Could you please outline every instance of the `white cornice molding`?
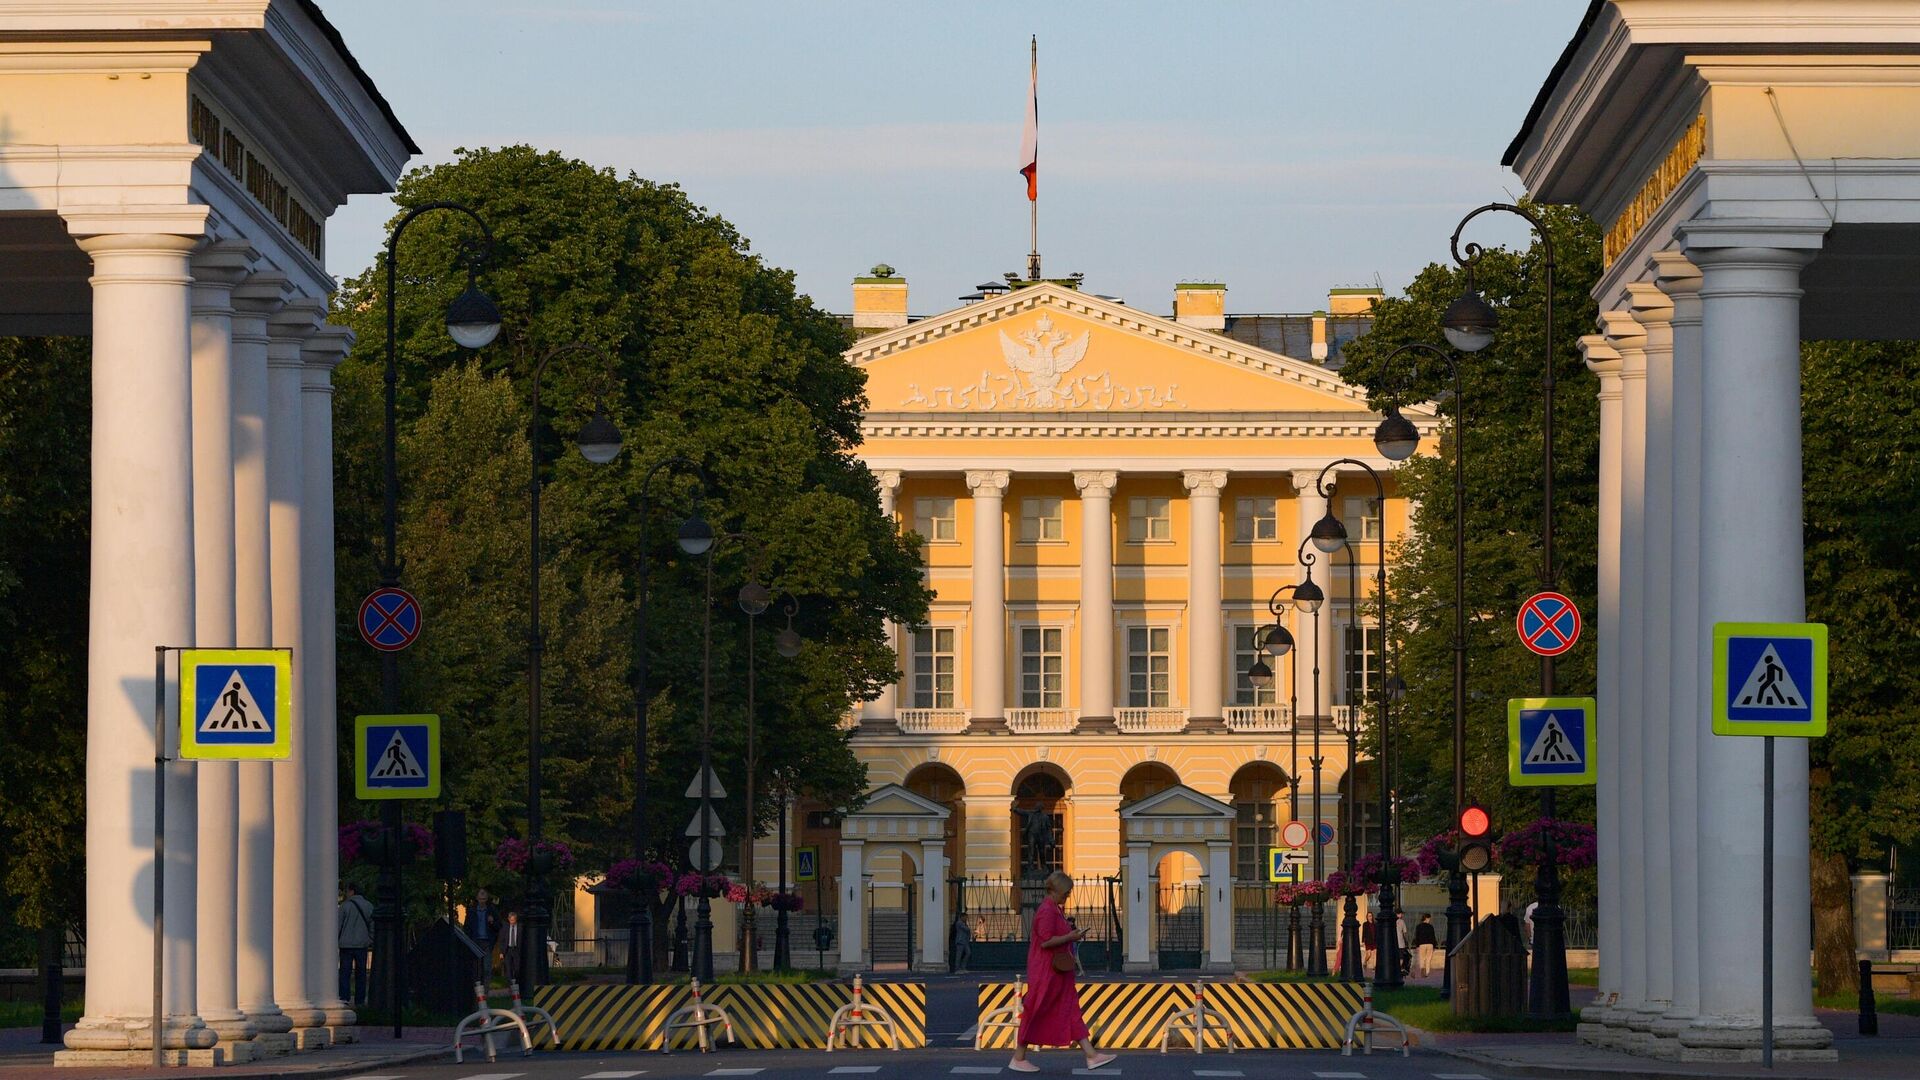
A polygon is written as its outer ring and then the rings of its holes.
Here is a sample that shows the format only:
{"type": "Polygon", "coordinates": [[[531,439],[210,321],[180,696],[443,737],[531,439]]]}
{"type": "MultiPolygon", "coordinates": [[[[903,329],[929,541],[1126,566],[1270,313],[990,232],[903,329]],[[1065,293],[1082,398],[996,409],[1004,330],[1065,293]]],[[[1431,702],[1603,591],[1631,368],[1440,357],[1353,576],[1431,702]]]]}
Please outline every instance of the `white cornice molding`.
{"type": "MultiPolygon", "coordinates": [[[[865,419],[860,424],[864,438],[894,437],[947,439],[1020,438],[1242,438],[1265,439],[1280,437],[1371,438],[1378,423],[1377,418],[1361,417],[1342,423],[1285,421],[1224,422],[1216,420],[1182,420],[1176,416],[1160,421],[1105,422],[1095,416],[1069,421],[1004,421],[991,418],[991,414],[975,415],[935,414],[923,419],[865,419]]],[[[1438,432],[1441,423],[1435,419],[1422,419],[1414,423],[1423,436],[1438,432]]]]}

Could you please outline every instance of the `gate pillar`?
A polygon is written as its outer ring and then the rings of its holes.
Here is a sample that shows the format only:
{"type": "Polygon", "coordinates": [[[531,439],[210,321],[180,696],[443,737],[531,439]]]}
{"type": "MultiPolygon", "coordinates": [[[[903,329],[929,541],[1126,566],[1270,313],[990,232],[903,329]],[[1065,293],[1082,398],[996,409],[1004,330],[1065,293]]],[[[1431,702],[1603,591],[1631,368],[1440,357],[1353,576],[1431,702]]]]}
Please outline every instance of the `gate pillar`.
{"type": "Polygon", "coordinates": [[[1122,866],[1122,881],[1125,928],[1124,936],[1125,946],[1124,970],[1130,972],[1150,970],[1152,966],[1151,949],[1152,916],[1155,900],[1152,887],[1149,842],[1133,841],[1127,844],[1127,854],[1122,866]]]}
{"type": "Polygon", "coordinates": [[[1206,912],[1206,932],[1207,952],[1204,966],[1211,971],[1231,971],[1233,967],[1232,948],[1233,917],[1232,913],[1233,883],[1230,842],[1210,840],[1207,847],[1208,853],[1206,912]]]}
{"type": "Polygon", "coordinates": [[[864,954],[866,918],[865,881],[863,871],[864,841],[843,837],[841,846],[842,864],[837,888],[841,889],[839,923],[840,958],[839,966],[842,971],[862,970],[866,965],[864,954]]]}
{"type": "Polygon", "coordinates": [[[951,930],[947,899],[947,868],[943,837],[922,840],[921,878],[915,885],[922,891],[919,898],[923,915],[920,925],[920,946],[917,970],[938,971],[947,969],[947,945],[951,930]]]}

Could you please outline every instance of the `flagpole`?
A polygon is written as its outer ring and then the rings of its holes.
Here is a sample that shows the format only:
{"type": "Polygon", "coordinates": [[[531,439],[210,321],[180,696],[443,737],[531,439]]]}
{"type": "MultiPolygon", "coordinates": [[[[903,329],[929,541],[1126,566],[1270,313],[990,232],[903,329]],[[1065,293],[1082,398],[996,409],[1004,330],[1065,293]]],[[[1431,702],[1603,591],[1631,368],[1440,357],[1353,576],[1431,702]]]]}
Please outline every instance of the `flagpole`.
{"type": "MultiPolygon", "coordinates": [[[[1028,262],[1029,279],[1036,282],[1041,280],[1041,260],[1037,244],[1037,185],[1030,183],[1030,250],[1028,262]]],[[[1037,34],[1030,38],[1030,121],[1034,126],[1037,146],[1037,34]]],[[[1037,173],[1037,152],[1036,148],[1034,167],[1037,173]]]]}

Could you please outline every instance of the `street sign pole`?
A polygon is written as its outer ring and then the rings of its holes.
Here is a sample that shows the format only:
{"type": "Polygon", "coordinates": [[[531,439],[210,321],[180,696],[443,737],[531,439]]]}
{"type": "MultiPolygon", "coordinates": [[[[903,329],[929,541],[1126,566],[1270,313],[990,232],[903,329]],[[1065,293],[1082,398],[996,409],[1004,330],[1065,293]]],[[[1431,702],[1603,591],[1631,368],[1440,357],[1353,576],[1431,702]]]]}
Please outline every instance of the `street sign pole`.
{"type": "Polygon", "coordinates": [[[160,1067],[163,1063],[162,1037],[163,999],[164,869],[165,865],[164,834],[166,739],[167,720],[165,709],[165,659],[171,647],[157,646],[155,660],[155,748],[153,862],[152,1015],[150,1034],[153,1066],[160,1067]]]}
{"type": "Polygon", "coordinates": [[[1762,992],[1762,1065],[1770,1070],[1773,1066],[1773,1046],[1774,1024],[1773,1014],[1774,908],[1774,851],[1775,829],[1774,789],[1775,775],[1775,737],[1766,735],[1763,740],[1764,745],[1763,786],[1763,849],[1762,872],[1763,879],[1762,992]]]}

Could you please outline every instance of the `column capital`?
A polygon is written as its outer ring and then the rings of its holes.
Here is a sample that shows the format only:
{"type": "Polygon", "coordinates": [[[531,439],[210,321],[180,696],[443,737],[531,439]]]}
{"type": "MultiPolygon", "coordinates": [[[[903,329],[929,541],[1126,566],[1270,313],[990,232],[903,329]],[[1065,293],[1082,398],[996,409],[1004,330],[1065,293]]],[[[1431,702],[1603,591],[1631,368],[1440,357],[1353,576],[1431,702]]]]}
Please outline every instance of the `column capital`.
{"type": "Polygon", "coordinates": [[[903,476],[902,470],[893,469],[884,469],[880,470],[873,470],[877,485],[883,492],[896,492],[902,484],[903,476]]]}
{"type": "Polygon", "coordinates": [[[1737,262],[1770,263],[1797,267],[1811,260],[1824,243],[1830,224],[1804,219],[1697,218],[1680,224],[1677,230],[1685,257],[1697,264],[1709,262],[1737,262]]]}
{"type": "Polygon", "coordinates": [[[1218,497],[1227,481],[1228,472],[1224,470],[1185,470],[1182,474],[1183,484],[1193,497],[1218,497]]]}
{"type": "MultiPolygon", "coordinates": [[[[142,241],[164,236],[177,241],[185,241],[185,250],[191,250],[202,242],[208,231],[209,206],[198,204],[172,205],[78,206],[62,209],[61,216],[69,231],[83,249],[92,254],[95,244],[111,244],[117,241],[142,241]]],[[[199,148],[191,148],[187,161],[200,155],[199,148]]]]}
{"type": "Polygon", "coordinates": [[[1114,470],[1077,470],[1072,473],[1073,480],[1082,498],[1094,498],[1111,497],[1117,485],[1118,472],[1114,470]]]}
{"type": "Polygon", "coordinates": [[[330,376],[333,369],[340,363],[355,341],[355,333],[346,327],[328,323],[323,323],[301,342],[301,356],[307,377],[306,390],[331,392],[330,376]]]}
{"type": "Polygon", "coordinates": [[[243,240],[223,240],[204,246],[191,257],[193,280],[193,313],[197,315],[225,315],[231,312],[231,292],[249,276],[252,263],[259,258],[259,253],[243,240]]]}
{"type": "MultiPolygon", "coordinates": [[[[1308,494],[1319,496],[1319,491],[1317,485],[1322,474],[1322,469],[1318,468],[1294,469],[1287,476],[1296,494],[1308,494]]],[[[1337,471],[1333,476],[1336,483],[1338,476],[1337,471]]]]}
{"type": "Polygon", "coordinates": [[[1632,318],[1642,325],[1643,331],[1654,324],[1670,322],[1674,311],[1673,299],[1660,286],[1652,282],[1637,282],[1626,286],[1628,308],[1632,318]]]}
{"type": "Polygon", "coordinates": [[[965,481],[973,497],[1002,497],[1010,484],[1011,472],[1007,470],[966,470],[965,481]]]}
{"type": "Polygon", "coordinates": [[[1607,337],[1601,334],[1581,335],[1577,343],[1583,355],[1587,368],[1600,379],[1599,397],[1602,401],[1618,400],[1621,395],[1620,377],[1622,364],[1621,354],[1608,341],[1607,337]]]}
{"type": "Polygon", "coordinates": [[[1701,270],[1679,250],[1656,252],[1648,258],[1648,268],[1654,276],[1655,282],[1670,297],[1675,299],[1688,294],[1697,294],[1701,284],[1701,270]]]}
{"type": "Polygon", "coordinates": [[[1627,308],[1601,311],[1597,320],[1602,335],[1620,359],[1619,378],[1624,379],[1638,379],[1646,377],[1645,350],[1647,342],[1647,330],[1627,308]]]}

